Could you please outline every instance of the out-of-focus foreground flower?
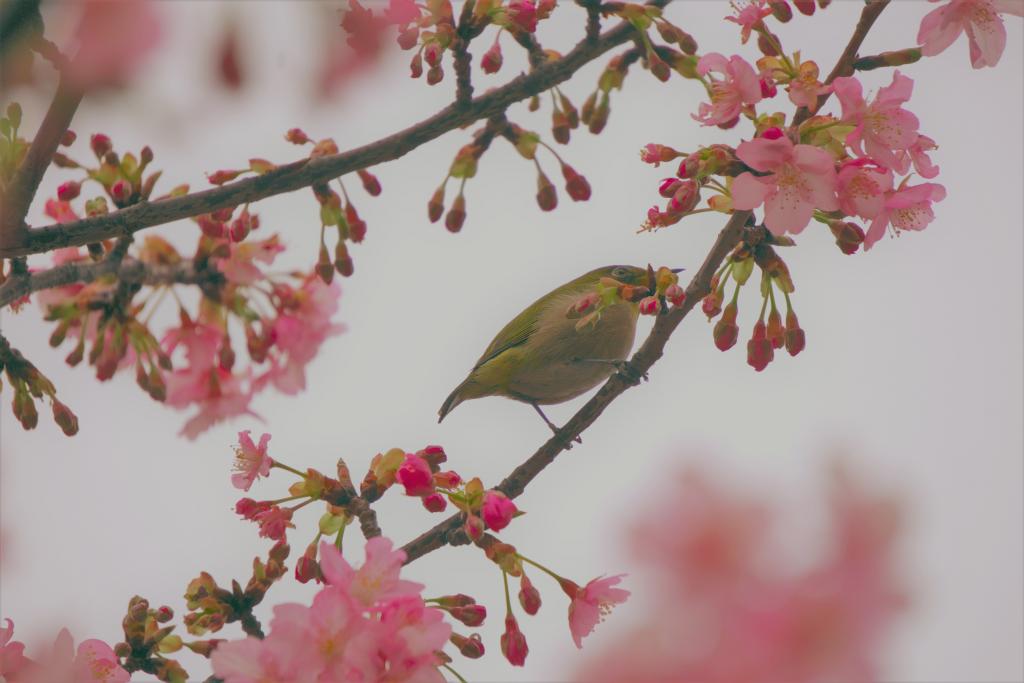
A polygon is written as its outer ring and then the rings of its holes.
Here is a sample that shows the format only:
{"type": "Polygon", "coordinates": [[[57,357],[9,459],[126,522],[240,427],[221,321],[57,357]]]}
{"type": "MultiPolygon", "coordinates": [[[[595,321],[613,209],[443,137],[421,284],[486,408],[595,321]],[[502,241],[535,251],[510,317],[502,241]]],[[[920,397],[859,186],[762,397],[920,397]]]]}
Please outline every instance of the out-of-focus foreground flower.
{"type": "Polygon", "coordinates": [[[894,552],[900,529],[900,507],[895,499],[871,494],[840,468],[836,468],[829,491],[828,513],[831,518],[827,549],[819,559],[786,573],[785,548],[774,547],[771,514],[762,501],[732,493],[697,470],[683,472],[667,505],[644,516],[645,523],[635,531],[633,550],[651,562],[659,581],[646,584],[658,592],[651,611],[635,628],[591,660],[576,674],[579,681],[700,681],[704,683],[757,681],[802,682],[879,680],[878,658],[888,627],[905,606],[907,598],[894,568],[894,552]]]}

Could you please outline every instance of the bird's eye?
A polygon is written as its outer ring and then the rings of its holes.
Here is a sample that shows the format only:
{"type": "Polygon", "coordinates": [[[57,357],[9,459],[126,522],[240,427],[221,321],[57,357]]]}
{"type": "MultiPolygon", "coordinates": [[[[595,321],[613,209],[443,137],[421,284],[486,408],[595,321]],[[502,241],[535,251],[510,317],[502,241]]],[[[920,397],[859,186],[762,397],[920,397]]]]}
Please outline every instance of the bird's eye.
{"type": "Polygon", "coordinates": [[[628,274],[625,268],[615,268],[612,273],[613,277],[620,279],[626,277],[628,274]]]}

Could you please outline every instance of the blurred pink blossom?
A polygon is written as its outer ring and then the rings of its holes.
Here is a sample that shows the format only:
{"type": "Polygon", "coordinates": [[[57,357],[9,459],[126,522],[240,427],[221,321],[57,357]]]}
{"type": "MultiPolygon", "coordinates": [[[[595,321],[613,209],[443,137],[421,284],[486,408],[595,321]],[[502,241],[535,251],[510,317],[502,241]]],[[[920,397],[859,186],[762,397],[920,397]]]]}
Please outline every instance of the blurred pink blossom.
{"type": "Polygon", "coordinates": [[[365,548],[366,558],[364,564],[358,569],[353,568],[330,543],[321,542],[321,569],[327,583],[341,589],[363,606],[369,607],[378,602],[408,595],[417,595],[424,587],[420,584],[400,579],[400,571],[406,555],[402,550],[393,550],[391,541],[383,536],[368,540],[365,548]]]}
{"type": "Polygon", "coordinates": [[[161,37],[161,24],[153,2],[149,0],[79,0],[81,12],[74,35],[74,48],[68,53],[72,56],[67,77],[73,85],[84,90],[101,87],[122,85],[136,73],[143,60],[158,44],[161,37]]]}
{"type": "Polygon", "coordinates": [[[902,583],[896,577],[893,557],[900,530],[900,508],[896,499],[870,495],[840,468],[835,469],[829,499],[831,530],[827,551],[812,564],[783,571],[782,551],[771,543],[772,516],[763,502],[735,495],[693,469],[683,473],[660,509],[649,511],[634,538],[635,551],[652,561],[654,606],[641,622],[589,661],[577,675],[577,680],[598,682],[699,681],[706,683],[858,681],[866,683],[880,680],[877,659],[887,629],[906,604],[902,583]]]}
{"type": "Polygon", "coordinates": [[[997,65],[1005,48],[1006,31],[1002,17],[1003,13],[1024,16],[1024,0],[953,0],[933,10],[922,19],[917,38],[924,56],[933,56],[945,51],[964,31],[968,37],[971,63],[975,69],[997,65]]]}
{"type": "Polygon", "coordinates": [[[34,660],[24,657],[24,644],[10,641],[13,633],[13,623],[7,619],[8,628],[0,629],[0,679],[9,683],[127,683],[130,679],[128,672],[120,666],[118,659],[109,645],[97,639],[89,639],[80,643],[76,652],[72,637],[67,629],[61,629],[49,654],[34,660]]]}

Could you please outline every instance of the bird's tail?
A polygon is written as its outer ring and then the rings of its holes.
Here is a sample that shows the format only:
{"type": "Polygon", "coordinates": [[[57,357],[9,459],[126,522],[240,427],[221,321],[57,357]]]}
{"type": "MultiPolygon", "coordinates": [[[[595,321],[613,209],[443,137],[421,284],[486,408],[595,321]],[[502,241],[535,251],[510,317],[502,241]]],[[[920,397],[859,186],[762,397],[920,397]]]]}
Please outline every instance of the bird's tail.
{"type": "Polygon", "coordinates": [[[462,393],[471,379],[468,378],[461,383],[451,392],[442,405],[439,411],[439,416],[438,423],[442,422],[446,415],[452,411],[455,407],[467,398],[462,393]]]}

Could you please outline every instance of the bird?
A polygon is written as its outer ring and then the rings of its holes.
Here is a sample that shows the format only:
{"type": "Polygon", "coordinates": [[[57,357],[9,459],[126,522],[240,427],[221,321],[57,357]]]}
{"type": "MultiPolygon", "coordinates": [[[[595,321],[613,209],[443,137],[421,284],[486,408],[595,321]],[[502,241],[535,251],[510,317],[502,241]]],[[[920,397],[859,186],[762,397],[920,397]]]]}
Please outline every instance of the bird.
{"type": "Polygon", "coordinates": [[[623,364],[633,346],[639,309],[635,302],[623,301],[604,309],[596,323],[577,327],[578,320],[567,315],[570,308],[585,295],[595,291],[602,278],[611,278],[625,285],[644,287],[653,282],[653,270],[627,265],[611,265],[592,270],[542,296],[509,322],[493,339],[466,377],[449,395],[439,410],[439,423],[463,401],[490,396],[502,396],[531,405],[554,433],[559,430],[546,416],[540,406],[565,402],[585,393],[605,380],[623,364]]]}

